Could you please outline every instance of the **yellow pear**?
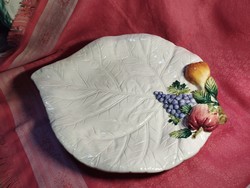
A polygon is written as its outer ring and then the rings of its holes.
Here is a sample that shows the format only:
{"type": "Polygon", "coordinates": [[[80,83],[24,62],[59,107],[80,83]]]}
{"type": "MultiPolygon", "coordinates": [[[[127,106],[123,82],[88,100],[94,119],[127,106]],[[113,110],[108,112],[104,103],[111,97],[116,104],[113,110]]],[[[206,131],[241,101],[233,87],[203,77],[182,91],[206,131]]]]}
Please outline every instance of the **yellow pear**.
{"type": "Polygon", "coordinates": [[[204,89],[205,85],[205,84],[207,80],[210,75],[210,69],[207,63],[205,62],[195,62],[197,63],[192,63],[186,66],[184,70],[184,75],[187,80],[191,83],[195,85],[201,89],[204,89]]]}

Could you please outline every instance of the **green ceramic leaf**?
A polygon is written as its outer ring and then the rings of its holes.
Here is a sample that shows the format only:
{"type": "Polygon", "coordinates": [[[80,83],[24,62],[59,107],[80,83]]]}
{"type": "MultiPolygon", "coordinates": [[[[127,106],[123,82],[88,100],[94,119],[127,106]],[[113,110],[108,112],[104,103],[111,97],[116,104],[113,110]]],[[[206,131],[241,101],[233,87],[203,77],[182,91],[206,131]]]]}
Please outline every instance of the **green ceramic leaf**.
{"type": "Polygon", "coordinates": [[[208,92],[213,96],[216,98],[218,93],[218,88],[216,83],[214,79],[212,78],[214,77],[209,77],[206,82],[205,87],[207,91],[208,92]]]}
{"type": "Polygon", "coordinates": [[[169,114],[169,118],[170,118],[168,122],[170,123],[174,123],[172,124],[177,125],[180,121],[180,119],[175,117],[176,116],[170,115],[169,114]]]}
{"type": "Polygon", "coordinates": [[[5,7],[4,1],[0,0],[0,22],[8,28],[12,27],[11,26],[12,20],[8,12],[5,7]]]}
{"type": "Polygon", "coordinates": [[[177,95],[186,93],[190,92],[190,90],[186,85],[185,83],[181,84],[180,82],[176,80],[176,81],[172,83],[172,85],[168,87],[168,92],[172,94],[176,94],[177,95]]]}
{"type": "Polygon", "coordinates": [[[191,111],[192,107],[191,105],[185,105],[183,106],[182,106],[180,110],[182,111],[180,112],[184,112],[182,113],[187,114],[191,111]]]}
{"type": "Polygon", "coordinates": [[[174,131],[169,134],[171,136],[169,137],[180,138],[188,138],[192,133],[190,129],[186,128],[182,129],[181,129],[177,131],[174,131]]]}
{"type": "Polygon", "coordinates": [[[193,96],[193,97],[196,101],[197,103],[206,104],[213,102],[211,101],[211,97],[208,92],[201,90],[196,90],[192,92],[193,96]]]}
{"type": "Polygon", "coordinates": [[[209,103],[208,105],[207,103],[209,110],[209,112],[214,113],[218,111],[217,108],[218,110],[218,106],[216,105],[213,104],[215,103],[209,103]]]}

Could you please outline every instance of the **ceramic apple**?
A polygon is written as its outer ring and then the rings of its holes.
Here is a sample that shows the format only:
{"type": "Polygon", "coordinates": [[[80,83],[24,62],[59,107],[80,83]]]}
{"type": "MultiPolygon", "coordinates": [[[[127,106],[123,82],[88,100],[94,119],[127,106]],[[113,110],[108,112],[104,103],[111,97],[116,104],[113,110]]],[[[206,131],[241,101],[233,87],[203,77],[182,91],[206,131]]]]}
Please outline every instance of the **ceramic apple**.
{"type": "Polygon", "coordinates": [[[197,105],[193,107],[190,113],[191,114],[187,116],[187,125],[190,129],[194,130],[198,130],[202,127],[204,131],[209,132],[213,131],[218,125],[219,123],[219,116],[217,112],[210,112],[207,104],[197,104],[197,105]]]}

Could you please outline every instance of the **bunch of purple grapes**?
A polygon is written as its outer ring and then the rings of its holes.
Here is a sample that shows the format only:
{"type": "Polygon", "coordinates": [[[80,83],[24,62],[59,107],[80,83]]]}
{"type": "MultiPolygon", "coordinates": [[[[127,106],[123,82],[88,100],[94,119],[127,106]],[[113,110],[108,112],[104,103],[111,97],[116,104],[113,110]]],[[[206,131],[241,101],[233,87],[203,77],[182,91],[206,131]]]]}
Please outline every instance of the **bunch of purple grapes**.
{"type": "Polygon", "coordinates": [[[173,94],[164,94],[163,92],[159,91],[155,91],[154,94],[156,98],[159,102],[163,103],[163,107],[166,111],[168,113],[180,119],[185,117],[187,115],[181,111],[182,107],[186,105],[188,105],[192,106],[196,105],[196,102],[192,95],[193,94],[181,94],[177,95],[173,94]]]}

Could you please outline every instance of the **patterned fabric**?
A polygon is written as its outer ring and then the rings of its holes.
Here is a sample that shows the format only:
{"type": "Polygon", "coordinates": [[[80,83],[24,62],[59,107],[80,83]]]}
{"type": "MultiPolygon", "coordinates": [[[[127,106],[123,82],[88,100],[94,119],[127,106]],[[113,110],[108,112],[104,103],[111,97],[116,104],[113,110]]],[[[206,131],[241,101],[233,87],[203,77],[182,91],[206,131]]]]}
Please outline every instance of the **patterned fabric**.
{"type": "Polygon", "coordinates": [[[250,129],[249,125],[250,93],[249,83],[250,79],[250,52],[250,3],[246,0],[237,1],[217,0],[206,1],[192,0],[188,1],[180,0],[173,1],[169,0],[136,0],[113,0],[99,1],[55,0],[31,1],[25,0],[28,15],[28,23],[22,26],[22,33],[11,39],[19,41],[17,47],[7,56],[0,58],[0,187],[44,187],[48,188],[61,187],[135,187],[229,187],[236,188],[247,187],[250,183],[250,129]],[[213,76],[217,82],[219,90],[219,100],[229,119],[227,123],[215,130],[205,145],[197,155],[171,170],[157,174],[126,174],[108,173],[89,168],[79,162],[69,154],[65,150],[57,140],[50,126],[49,121],[38,91],[29,77],[34,71],[45,65],[66,57],[83,47],[91,41],[103,36],[126,34],[130,33],[148,33],[160,36],[192,51],[210,64],[213,76]]]}

